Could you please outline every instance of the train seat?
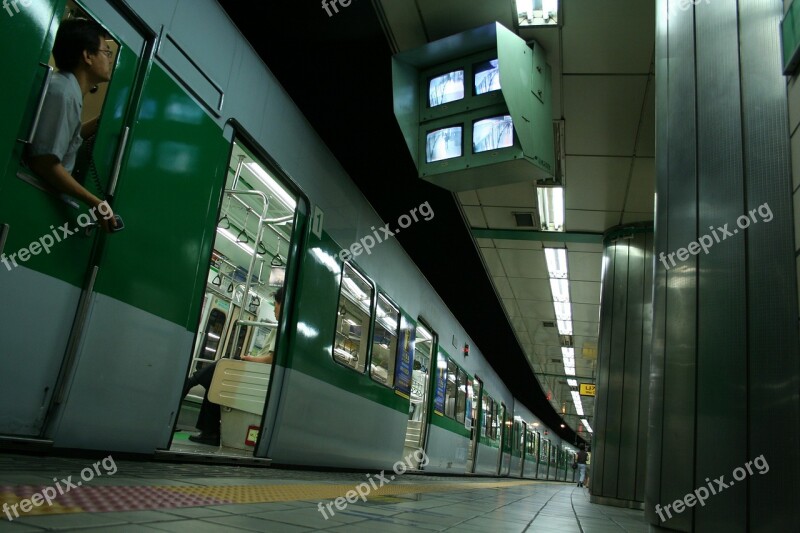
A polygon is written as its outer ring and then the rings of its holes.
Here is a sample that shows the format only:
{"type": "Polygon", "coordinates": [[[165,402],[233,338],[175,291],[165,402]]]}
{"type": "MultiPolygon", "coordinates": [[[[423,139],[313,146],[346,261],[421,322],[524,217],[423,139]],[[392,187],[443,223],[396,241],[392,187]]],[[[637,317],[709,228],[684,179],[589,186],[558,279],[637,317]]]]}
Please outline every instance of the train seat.
{"type": "Polygon", "coordinates": [[[260,427],[272,365],[261,363],[227,359],[223,359],[218,362],[208,395],[209,401],[221,405],[221,445],[243,450],[252,450],[253,446],[245,442],[254,440],[251,427],[260,427]]]}

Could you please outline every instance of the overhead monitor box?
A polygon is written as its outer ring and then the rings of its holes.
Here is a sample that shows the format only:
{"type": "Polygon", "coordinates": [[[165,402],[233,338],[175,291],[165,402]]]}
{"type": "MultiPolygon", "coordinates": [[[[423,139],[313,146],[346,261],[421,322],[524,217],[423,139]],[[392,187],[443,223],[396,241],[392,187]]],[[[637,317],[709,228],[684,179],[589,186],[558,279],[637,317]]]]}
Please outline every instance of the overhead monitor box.
{"type": "Polygon", "coordinates": [[[552,116],[550,66],[546,65],[544,51],[534,42],[528,43],[498,23],[493,23],[393,56],[394,111],[420,177],[434,184],[455,192],[551,178],[555,171],[552,116]]]}

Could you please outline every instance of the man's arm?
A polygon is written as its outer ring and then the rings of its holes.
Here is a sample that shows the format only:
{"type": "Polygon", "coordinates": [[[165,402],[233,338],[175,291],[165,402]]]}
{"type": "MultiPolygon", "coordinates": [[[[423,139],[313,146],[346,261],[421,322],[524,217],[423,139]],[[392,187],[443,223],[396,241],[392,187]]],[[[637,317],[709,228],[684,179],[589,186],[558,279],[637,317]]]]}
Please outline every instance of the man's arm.
{"type": "Polygon", "coordinates": [[[94,135],[97,131],[99,122],[99,117],[96,117],[82,124],[81,129],[81,138],[87,139],[94,135]]]}
{"type": "Polygon", "coordinates": [[[253,362],[266,363],[272,363],[273,359],[273,352],[269,352],[267,355],[261,356],[253,356],[245,355],[241,356],[241,360],[253,362]]]}
{"type": "MultiPolygon", "coordinates": [[[[28,158],[28,165],[33,171],[52,187],[58,191],[79,199],[90,207],[95,208],[103,202],[75,180],[73,176],[69,173],[56,156],[48,154],[39,156],[32,156],[28,158]]],[[[110,206],[106,204],[103,217],[99,219],[107,231],[116,226],[110,206]]]]}

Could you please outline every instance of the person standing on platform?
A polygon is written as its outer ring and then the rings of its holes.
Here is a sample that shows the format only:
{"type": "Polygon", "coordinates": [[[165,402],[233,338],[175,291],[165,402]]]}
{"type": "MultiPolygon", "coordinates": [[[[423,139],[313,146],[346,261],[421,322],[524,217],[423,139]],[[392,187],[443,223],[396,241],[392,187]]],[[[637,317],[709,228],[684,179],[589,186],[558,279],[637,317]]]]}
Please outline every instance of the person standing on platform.
{"type": "Polygon", "coordinates": [[[588,454],[585,450],[585,446],[582,442],[579,446],[580,450],[576,456],[576,461],[578,465],[579,473],[579,480],[577,484],[578,487],[583,487],[585,479],[586,473],[588,454]]]}

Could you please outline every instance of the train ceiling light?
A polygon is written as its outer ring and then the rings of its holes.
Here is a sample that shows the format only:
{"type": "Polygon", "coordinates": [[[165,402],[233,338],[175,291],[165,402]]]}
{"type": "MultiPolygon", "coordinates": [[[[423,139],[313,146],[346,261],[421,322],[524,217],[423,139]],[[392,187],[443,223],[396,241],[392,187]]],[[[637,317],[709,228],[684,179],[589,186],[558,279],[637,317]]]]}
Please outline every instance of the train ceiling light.
{"type": "Polygon", "coordinates": [[[492,23],[394,56],[392,60],[394,111],[420,178],[455,192],[533,180],[552,180],[555,166],[551,95],[551,74],[542,48],[534,41],[528,43],[498,23],[492,23]]]}

